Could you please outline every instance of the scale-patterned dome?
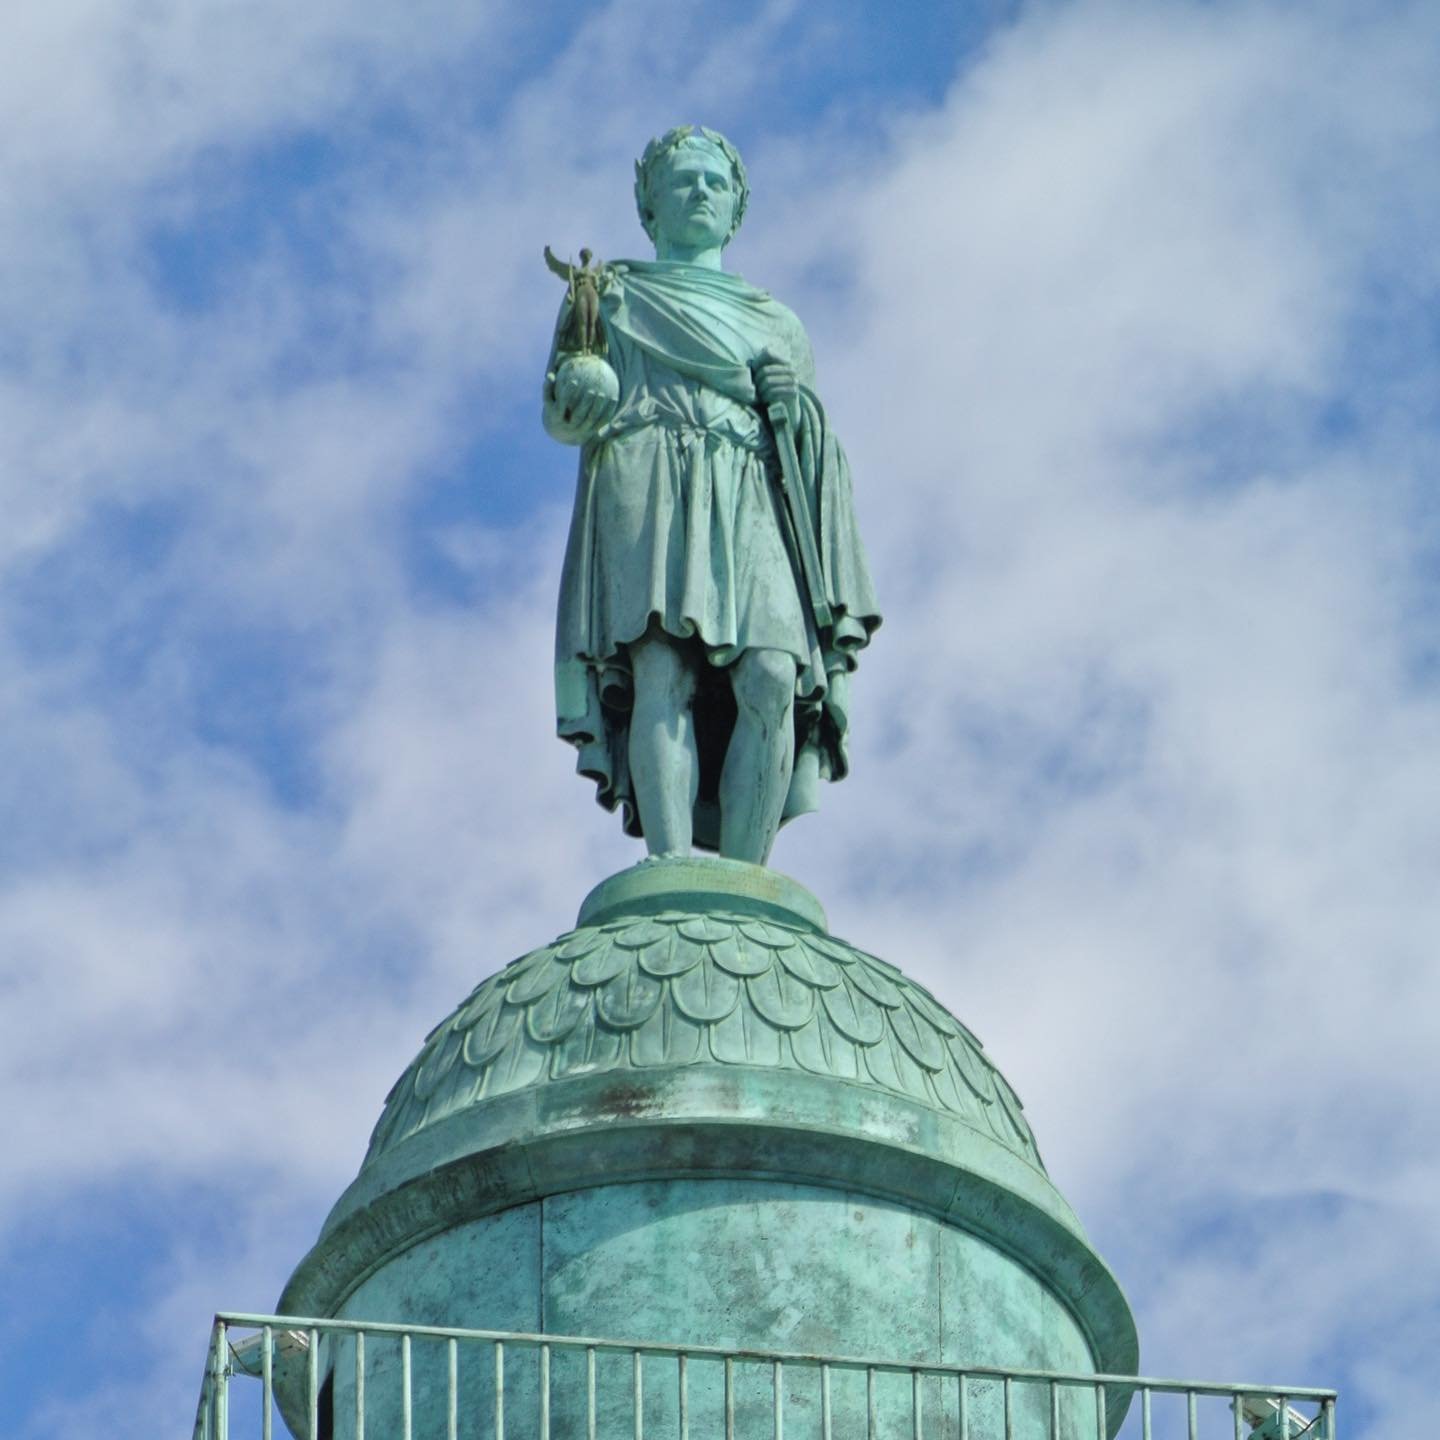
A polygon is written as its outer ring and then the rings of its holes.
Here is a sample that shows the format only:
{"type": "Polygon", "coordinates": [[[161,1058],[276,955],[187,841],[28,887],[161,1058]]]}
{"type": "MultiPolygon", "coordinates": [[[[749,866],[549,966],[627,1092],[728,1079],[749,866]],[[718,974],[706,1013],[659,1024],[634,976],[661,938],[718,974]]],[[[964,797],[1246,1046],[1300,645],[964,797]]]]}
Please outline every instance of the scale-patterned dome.
{"type": "MultiPolygon", "coordinates": [[[[709,857],[646,861],[600,883],[583,904],[575,928],[483,981],[432,1033],[389,1095],[364,1163],[285,1289],[280,1313],[332,1315],[432,1293],[445,1316],[493,1324],[488,1276],[521,1256],[524,1326],[567,1314],[577,1333],[606,1333],[586,1307],[609,1296],[652,1296],[647,1249],[672,1222],[723,1270],[735,1263],[716,1217],[732,1214],[745,1235],[793,1244],[814,1284],[847,1271],[798,1217],[830,1215],[835,1245],[857,1225],[872,1239],[888,1225],[924,1274],[962,1288],[964,1313],[974,1284],[994,1286],[1005,1314],[1031,1314],[1015,1296],[1040,1286],[1044,1333],[1057,1325],[1108,1374],[1134,1368],[1136,1334],[1122,1294],[1044,1170],[1019,1101],[971,1032],[896,967],[831,935],[820,903],[797,883],[766,868],[709,857]],[[618,1270],[592,1285],[615,1241],[618,1270]]],[[[1042,1344],[1030,1360],[1059,1355],[1042,1344]]]]}
{"type": "Polygon", "coordinates": [[[970,1031],[895,967],[804,923],[737,910],[668,910],[585,924],[517,960],[482,983],[432,1034],[391,1092],[371,1139],[366,1166],[406,1139],[467,1107],[529,1087],[600,1072],[708,1065],[796,1069],[904,1096],[980,1129],[1035,1167],[1044,1169],[1019,1099],[970,1031]]]}

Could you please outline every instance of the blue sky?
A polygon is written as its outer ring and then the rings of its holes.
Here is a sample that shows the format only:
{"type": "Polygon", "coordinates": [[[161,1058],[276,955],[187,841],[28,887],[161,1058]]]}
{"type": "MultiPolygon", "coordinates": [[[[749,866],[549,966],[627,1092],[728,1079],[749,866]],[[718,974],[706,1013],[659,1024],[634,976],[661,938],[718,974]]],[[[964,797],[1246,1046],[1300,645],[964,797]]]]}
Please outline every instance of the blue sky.
{"type": "Polygon", "coordinates": [[[6,13],[0,92],[0,488],[0,1070],[8,1105],[0,1195],[0,1381],[6,1434],[185,1432],[214,1309],[267,1309],[356,1166],[384,1094],[431,1024],[484,974],[568,926],[589,885],[637,857],[551,735],[549,633],[574,461],[539,431],[538,390],[558,291],[539,250],[644,253],[630,198],[631,162],[649,136],[684,119],[723,128],[746,154],[754,200],[732,266],[792,304],[812,331],[824,399],[848,449],[886,621],[856,685],[854,774],[781,838],[774,861],[820,894],[837,932],[904,965],[978,1031],[1025,1100],[1049,1165],[1133,1300],[1149,1371],[1342,1385],[1352,1425],[1413,1425],[1440,1342],[1440,590],[1440,10],[1423,3],[732,4],[446,5],[25,1],[6,13]]]}

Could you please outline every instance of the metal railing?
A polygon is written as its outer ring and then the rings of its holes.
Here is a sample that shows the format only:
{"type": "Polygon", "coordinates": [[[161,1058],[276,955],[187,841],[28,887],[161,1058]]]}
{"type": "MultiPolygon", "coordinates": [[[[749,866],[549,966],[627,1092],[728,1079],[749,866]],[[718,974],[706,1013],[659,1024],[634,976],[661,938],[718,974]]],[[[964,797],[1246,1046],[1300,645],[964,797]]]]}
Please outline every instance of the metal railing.
{"type": "Polygon", "coordinates": [[[1335,1390],[904,1362],[827,1355],[422,1326],[226,1313],[215,1318],[193,1440],[274,1439],[277,1421],[299,1440],[600,1440],[787,1440],[925,1440],[1106,1440],[1116,1416],[1126,1414],[1120,1436],[1152,1440],[1336,1440],[1335,1390]]]}

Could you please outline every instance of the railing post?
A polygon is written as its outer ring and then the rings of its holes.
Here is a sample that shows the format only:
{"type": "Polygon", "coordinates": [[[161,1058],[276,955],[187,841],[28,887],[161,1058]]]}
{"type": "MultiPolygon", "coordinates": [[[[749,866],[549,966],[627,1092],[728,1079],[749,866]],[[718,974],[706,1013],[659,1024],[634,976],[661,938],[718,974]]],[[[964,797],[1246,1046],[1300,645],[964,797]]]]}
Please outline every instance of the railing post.
{"type": "Polygon", "coordinates": [[[355,1340],[355,1440],[364,1440],[365,1432],[365,1334],[363,1330],[356,1332],[355,1340]]]}
{"type": "Polygon", "coordinates": [[[262,1328],[262,1434],[263,1440],[273,1440],[273,1366],[274,1336],[272,1327],[267,1325],[262,1328]]]}
{"type": "Polygon", "coordinates": [[[453,1335],[447,1342],[447,1440],[457,1440],[458,1434],[458,1344],[453,1335]]]}
{"type": "Polygon", "coordinates": [[[230,1370],[228,1355],[228,1327],[224,1321],[218,1321],[216,1327],[216,1379],[214,1440],[228,1440],[228,1381],[230,1370]]]}
{"type": "Polygon", "coordinates": [[[495,1389],[494,1412],[494,1432],[495,1440],[504,1440],[505,1430],[504,1367],[504,1343],[498,1340],[495,1344],[495,1389]]]}
{"type": "Polygon", "coordinates": [[[319,1333],[314,1327],[308,1330],[306,1380],[308,1427],[308,1440],[319,1440],[318,1408],[319,1386],[319,1333]]]}
{"type": "Polygon", "coordinates": [[[201,1440],[216,1440],[218,1396],[223,1366],[223,1344],[220,1338],[220,1323],[218,1319],[213,1326],[211,1342],[207,1356],[205,1376],[203,1383],[200,1409],[195,1429],[201,1440]]]}
{"type": "Polygon", "coordinates": [[[633,1352],[633,1392],[634,1414],[634,1440],[643,1440],[643,1360],[641,1351],[637,1350],[633,1352]]]}
{"type": "Polygon", "coordinates": [[[413,1414],[411,1348],[411,1335],[407,1333],[401,1336],[401,1388],[402,1418],[402,1440],[412,1440],[413,1414]]]}
{"type": "Polygon", "coordinates": [[[586,1351],[586,1410],[587,1414],[586,1429],[587,1440],[596,1440],[597,1422],[596,1409],[596,1349],[591,1345],[586,1351]]]}

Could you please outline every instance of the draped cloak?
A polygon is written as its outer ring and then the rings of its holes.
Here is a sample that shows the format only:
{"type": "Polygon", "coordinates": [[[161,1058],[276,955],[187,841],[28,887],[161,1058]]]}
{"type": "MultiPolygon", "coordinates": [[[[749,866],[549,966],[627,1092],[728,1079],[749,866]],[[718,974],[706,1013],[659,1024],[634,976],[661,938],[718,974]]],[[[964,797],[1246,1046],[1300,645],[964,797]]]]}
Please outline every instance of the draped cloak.
{"type": "MultiPolygon", "coordinates": [[[[701,774],[694,819],[696,844],[714,849],[719,840],[718,779],[736,709],[724,668],[750,649],[780,649],[796,661],[796,758],[784,819],[816,808],[818,779],[840,780],[847,773],[848,679],[880,618],[855,521],[849,467],[813,389],[814,359],[797,317],[765,292],[726,272],[675,262],[624,261],[606,267],[600,306],[608,359],[620,379],[620,402],[609,424],[583,447],[558,607],[555,681],[558,734],[578,748],[577,770],[595,781],[599,804],[622,809],[626,832],[642,835],[628,764],[629,719],[633,688],[627,646],[655,626],[693,650],[701,680],[693,706],[701,774]],[[786,544],[776,486],[778,461],[768,423],[762,419],[750,367],[765,353],[790,361],[802,383],[797,450],[834,623],[818,632],[796,558],[786,544]]],[[[569,307],[562,308],[550,370],[562,359],[569,307]]]]}

